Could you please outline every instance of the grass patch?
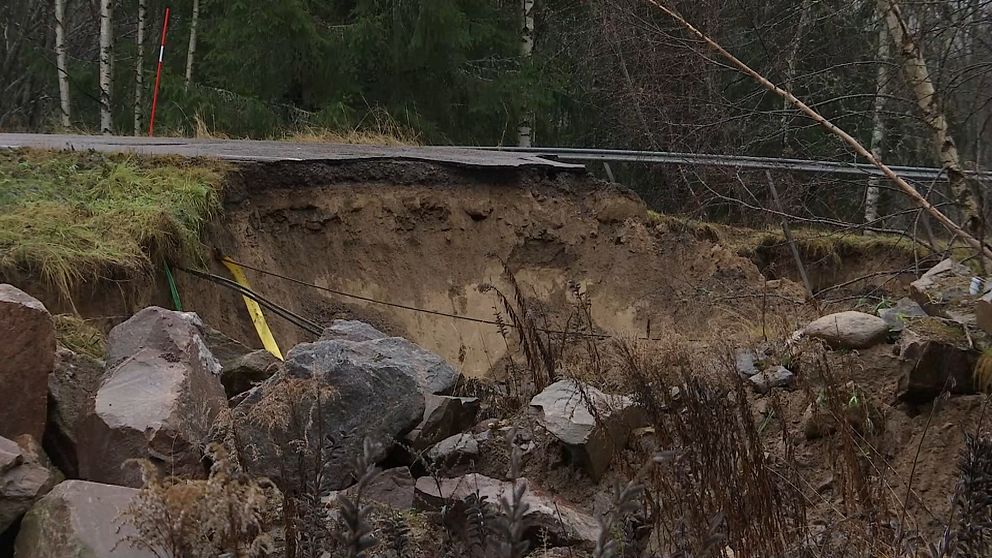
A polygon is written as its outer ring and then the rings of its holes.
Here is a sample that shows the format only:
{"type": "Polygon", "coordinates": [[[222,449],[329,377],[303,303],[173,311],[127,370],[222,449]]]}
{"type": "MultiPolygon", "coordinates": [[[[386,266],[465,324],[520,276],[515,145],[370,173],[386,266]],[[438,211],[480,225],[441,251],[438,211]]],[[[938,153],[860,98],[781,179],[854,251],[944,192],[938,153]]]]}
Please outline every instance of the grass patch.
{"type": "MultiPolygon", "coordinates": [[[[829,230],[793,227],[792,234],[804,258],[830,260],[840,266],[845,256],[865,256],[884,255],[901,256],[912,260],[915,256],[929,255],[929,249],[903,236],[881,233],[866,235],[859,231],[845,232],[833,232],[829,230]]],[[[750,257],[760,250],[779,248],[787,249],[784,233],[777,227],[758,229],[707,222],[649,211],[648,220],[649,224],[666,226],[669,230],[687,232],[698,238],[721,243],[743,256],[750,257]]],[[[968,256],[967,248],[956,246],[950,249],[950,253],[961,258],[968,256]]],[[[939,243],[937,249],[948,250],[946,243],[939,243]]]]}
{"type": "Polygon", "coordinates": [[[322,143],[383,146],[418,146],[422,144],[419,136],[413,131],[398,127],[387,129],[360,129],[348,130],[343,132],[319,128],[308,128],[302,131],[294,133],[285,137],[285,141],[300,143],[322,143]]]}
{"type": "Polygon", "coordinates": [[[219,188],[226,169],[221,163],[170,158],[139,157],[134,155],[26,150],[0,150],[0,275],[40,277],[67,297],[77,283],[104,276],[133,277],[149,271],[153,263],[162,257],[182,262],[198,259],[201,254],[200,232],[203,224],[220,209],[219,188]]]}
{"type": "Polygon", "coordinates": [[[106,349],[106,337],[103,332],[79,316],[68,314],[61,314],[53,316],[57,342],[78,354],[84,354],[100,360],[105,359],[106,349]]]}

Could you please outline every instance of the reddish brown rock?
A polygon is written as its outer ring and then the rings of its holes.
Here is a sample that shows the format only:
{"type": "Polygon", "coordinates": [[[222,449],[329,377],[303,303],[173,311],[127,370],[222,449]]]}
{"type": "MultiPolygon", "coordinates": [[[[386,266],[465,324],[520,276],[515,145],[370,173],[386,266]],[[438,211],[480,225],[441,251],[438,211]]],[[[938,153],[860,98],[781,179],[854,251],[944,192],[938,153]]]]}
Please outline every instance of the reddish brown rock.
{"type": "Polygon", "coordinates": [[[59,347],[56,356],[55,368],[48,381],[49,396],[48,411],[48,421],[43,442],[46,452],[62,471],[72,478],[78,476],[78,461],[77,457],[78,431],[84,419],[93,413],[95,399],[104,373],[104,362],[83,354],[78,354],[64,347],[59,347]]]}
{"type": "Polygon", "coordinates": [[[48,375],[53,369],[55,354],[55,335],[53,319],[42,303],[12,285],[2,284],[0,288],[0,370],[0,384],[5,389],[0,398],[0,436],[11,438],[24,434],[31,435],[35,440],[42,440],[46,420],[48,375]]]}
{"type": "Polygon", "coordinates": [[[145,309],[112,330],[108,339],[108,368],[97,394],[93,410],[80,429],[77,446],[80,476],[87,480],[136,487],[141,486],[140,471],[130,460],[137,458],[150,459],[166,474],[201,476],[205,473],[201,450],[213,421],[219,411],[226,406],[226,397],[219,378],[221,367],[204,342],[202,325],[195,314],[174,312],[154,307],[145,309]]]}

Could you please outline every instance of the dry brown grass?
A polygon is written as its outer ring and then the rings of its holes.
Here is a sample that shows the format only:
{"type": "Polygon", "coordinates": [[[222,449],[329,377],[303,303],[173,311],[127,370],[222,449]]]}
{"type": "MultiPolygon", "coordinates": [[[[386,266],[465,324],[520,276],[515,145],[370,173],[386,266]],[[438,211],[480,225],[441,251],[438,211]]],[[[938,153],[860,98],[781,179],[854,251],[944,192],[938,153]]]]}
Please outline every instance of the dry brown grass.
{"type": "Polygon", "coordinates": [[[118,520],[133,526],[138,534],[123,539],[129,546],[146,550],[161,558],[212,558],[223,555],[233,558],[250,558],[272,555],[273,543],[267,532],[281,507],[281,496],[275,486],[263,479],[254,479],[233,470],[222,447],[211,446],[214,464],[207,480],[190,480],[173,477],[160,478],[157,470],[151,463],[141,462],[145,486],[118,520]]]}

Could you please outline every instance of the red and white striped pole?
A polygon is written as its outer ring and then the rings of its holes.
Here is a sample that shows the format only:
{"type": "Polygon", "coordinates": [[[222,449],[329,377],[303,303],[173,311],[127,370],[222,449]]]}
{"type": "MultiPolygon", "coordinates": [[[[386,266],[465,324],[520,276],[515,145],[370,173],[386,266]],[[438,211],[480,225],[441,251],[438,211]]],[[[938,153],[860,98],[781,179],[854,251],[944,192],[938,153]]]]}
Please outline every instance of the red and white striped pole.
{"type": "Polygon", "coordinates": [[[155,118],[160,81],[162,70],[165,43],[170,14],[170,8],[166,6],[164,21],[161,38],[156,77],[153,95],[153,99],[149,124],[148,136],[153,136],[155,118]]]}

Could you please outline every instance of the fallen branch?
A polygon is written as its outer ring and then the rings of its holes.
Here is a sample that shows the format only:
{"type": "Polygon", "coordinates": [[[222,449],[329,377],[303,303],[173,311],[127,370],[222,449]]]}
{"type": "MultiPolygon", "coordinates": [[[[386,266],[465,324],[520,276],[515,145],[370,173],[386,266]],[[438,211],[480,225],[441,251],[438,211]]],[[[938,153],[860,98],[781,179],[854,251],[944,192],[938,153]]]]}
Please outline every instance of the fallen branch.
{"type": "Polygon", "coordinates": [[[779,87],[725,49],[715,41],[692,25],[678,13],[657,0],[646,0],[665,13],[710,47],[715,50],[741,72],[750,77],[770,91],[782,97],[807,116],[849,145],[856,153],[880,169],[883,174],[895,183],[899,190],[917,205],[925,210],[968,244],[977,250],[988,259],[992,260],[992,250],[983,242],[970,234],[927,200],[912,186],[876,157],[856,139],[789,92],[779,87]]]}

